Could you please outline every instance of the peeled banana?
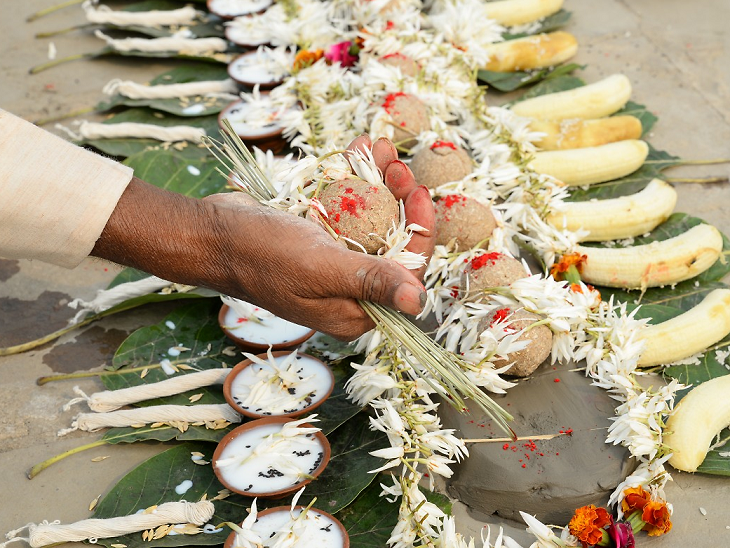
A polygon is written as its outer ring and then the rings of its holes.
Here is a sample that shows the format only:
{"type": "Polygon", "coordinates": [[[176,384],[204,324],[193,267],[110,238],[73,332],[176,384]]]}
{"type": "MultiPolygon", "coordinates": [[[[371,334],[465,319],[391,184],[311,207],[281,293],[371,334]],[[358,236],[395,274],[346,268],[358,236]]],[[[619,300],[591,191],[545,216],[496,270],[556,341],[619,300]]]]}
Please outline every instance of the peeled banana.
{"type": "Polygon", "coordinates": [[[551,32],[492,44],[488,46],[489,60],[484,68],[491,71],[500,72],[512,72],[531,69],[542,68],[559,64],[574,56],[577,50],[577,41],[573,35],[562,31],[551,32]]]}
{"type": "Polygon", "coordinates": [[[560,10],[563,4],[563,0],[499,0],[493,2],[485,3],[484,8],[489,18],[493,19],[502,25],[509,26],[520,25],[533,22],[550,15],[560,10]]]}
{"type": "Polygon", "coordinates": [[[541,139],[535,143],[541,150],[562,150],[598,146],[618,141],[641,138],[642,132],[642,125],[638,118],[628,115],[624,115],[588,120],[575,119],[563,120],[543,120],[535,119],[530,124],[530,130],[546,134],[541,139]]]}
{"type": "Polygon", "coordinates": [[[570,186],[580,186],[613,180],[626,176],[635,171],[642,166],[649,152],[649,147],[643,140],[626,140],[594,147],[589,147],[577,149],[537,152],[528,167],[539,173],[550,175],[570,186]]]}
{"type": "Polygon", "coordinates": [[[681,235],[662,241],[656,241],[649,244],[623,248],[604,248],[576,246],[576,251],[587,257],[580,277],[587,283],[603,286],[637,289],[673,284],[697,276],[712,266],[720,256],[723,245],[722,234],[714,227],[707,224],[699,224],[681,235]]]}
{"type": "Polygon", "coordinates": [[[560,120],[576,118],[585,119],[600,118],[611,115],[621,109],[628,102],[632,91],[629,79],[624,75],[616,74],[597,82],[571,90],[544,95],[524,100],[513,105],[510,110],[521,116],[539,119],[554,120],[560,120]]]}
{"type": "Polygon", "coordinates": [[[677,193],[670,184],[655,178],[642,190],[635,194],[611,199],[580,202],[565,202],[560,210],[548,215],[547,222],[557,228],[565,229],[575,232],[582,229],[589,232],[579,241],[604,241],[621,239],[638,236],[650,231],[663,222],[672,214],[677,200],[677,193]]]}
{"type": "Polygon", "coordinates": [[[730,374],[709,380],[692,389],[679,403],[666,422],[664,441],[674,452],[668,462],[677,469],[694,473],[704,460],[714,437],[724,428],[730,425],[730,399],[727,395],[730,391],[730,374]]]}
{"type": "MultiPolygon", "coordinates": [[[[640,332],[639,338],[645,342],[645,348],[640,357],[637,365],[644,367],[670,363],[686,358],[704,350],[722,339],[730,333],[730,289],[716,289],[709,293],[698,305],[676,317],[661,323],[649,326],[640,332]]],[[[730,401],[727,395],[723,396],[730,401]]]]}

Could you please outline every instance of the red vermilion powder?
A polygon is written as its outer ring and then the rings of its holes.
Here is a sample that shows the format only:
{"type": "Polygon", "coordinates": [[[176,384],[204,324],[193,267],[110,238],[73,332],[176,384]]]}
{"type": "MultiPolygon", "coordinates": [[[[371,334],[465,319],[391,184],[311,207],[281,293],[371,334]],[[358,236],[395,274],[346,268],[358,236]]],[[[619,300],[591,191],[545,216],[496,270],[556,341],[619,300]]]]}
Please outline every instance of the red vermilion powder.
{"type": "Polygon", "coordinates": [[[430,147],[431,150],[438,148],[450,148],[453,150],[457,150],[457,148],[455,144],[451,142],[447,141],[437,140],[437,141],[433,143],[430,147]]]}
{"type": "Polygon", "coordinates": [[[392,30],[394,27],[395,26],[393,22],[393,21],[387,21],[386,24],[386,30],[392,30]]]}
{"type": "Polygon", "coordinates": [[[502,254],[497,252],[492,252],[475,257],[471,262],[471,266],[472,270],[477,270],[487,265],[487,264],[494,265],[497,260],[502,257],[502,254]]]}
{"type": "MultiPolygon", "coordinates": [[[[401,53],[397,52],[395,53],[394,53],[383,56],[383,59],[399,58],[400,59],[408,59],[406,56],[401,53]]],[[[386,27],[386,29],[391,28],[393,26],[392,22],[387,22],[391,25],[390,27],[386,27]]]]}
{"type": "Polygon", "coordinates": [[[490,328],[495,325],[493,324],[504,321],[511,313],[511,310],[508,308],[503,308],[497,310],[494,315],[490,324],[490,328]]]}
{"type": "Polygon", "coordinates": [[[346,196],[341,196],[340,208],[342,212],[347,212],[356,217],[359,217],[358,208],[363,209],[365,206],[365,202],[363,198],[359,196],[352,197],[346,196]]]}
{"type": "Polygon", "coordinates": [[[465,202],[466,198],[463,196],[456,194],[452,194],[446,196],[439,199],[439,203],[444,205],[447,208],[451,208],[453,205],[465,202]]]}
{"type": "Polygon", "coordinates": [[[405,97],[408,95],[403,92],[395,92],[397,93],[392,93],[386,96],[383,102],[383,108],[390,114],[392,114],[391,110],[394,106],[396,100],[400,97],[405,97]]]}

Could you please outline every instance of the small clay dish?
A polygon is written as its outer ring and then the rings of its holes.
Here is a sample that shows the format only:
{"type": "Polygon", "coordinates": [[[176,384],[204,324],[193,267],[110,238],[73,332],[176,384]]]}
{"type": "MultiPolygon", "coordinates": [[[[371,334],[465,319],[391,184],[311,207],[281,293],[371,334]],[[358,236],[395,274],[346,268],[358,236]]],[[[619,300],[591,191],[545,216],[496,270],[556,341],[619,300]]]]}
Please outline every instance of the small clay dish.
{"type": "Polygon", "coordinates": [[[246,35],[243,30],[229,24],[225,29],[224,33],[227,40],[237,45],[249,50],[254,50],[260,46],[268,45],[269,43],[264,40],[251,40],[251,37],[246,35]]]}
{"type": "Polygon", "coordinates": [[[280,77],[267,72],[264,64],[267,53],[264,51],[260,52],[257,50],[244,53],[235,59],[228,65],[227,70],[230,77],[235,81],[247,87],[252,88],[258,85],[260,89],[271,89],[279,85],[283,82],[284,76],[280,77]]]}
{"type": "MultiPolygon", "coordinates": [[[[310,528],[313,533],[311,539],[305,534],[296,545],[311,547],[324,548],[349,548],[350,544],[348,534],[342,523],[330,514],[313,507],[308,510],[308,519],[316,519],[316,527],[310,528]]],[[[263,540],[265,546],[266,541],[278,530],[282,528],[290,519],[291,506],[280,506],[267,509],[257,513],[257,519],[252,528],[263,540]]],[[[235,531],[229,535],[224,544],[224,548],[234,548],[236,533],[235,531]]],[[[304,506],[295,506],[293,510],[301,512],[304,506]]]]}
{"type": "Polygon", "coordinates": [[[207,0],[207,6],[209,11],[215,15],[223,19],[232,19],[236,17],[254,14],[258,13],[262,13],[268,9],[274,2],[273,0],[207,0]],[[233,6],[226,9],[226,5],[233,6]]]}
{"type": "MultiPolygon", "coordinates": [[[[280,431],[284,425],[294,421],[285,417],[267,417],[248,422],[236,428],[224,436],[215,449],[212,459],[213,470],[220,483],[232,492],[251,497],[278,498],[297,491],[321,474],[330,460],[331,449],[328,441],[321,431],[301,436],[287,438],[278,449],[289,453],[288,462],[290,466],[294,464],[301,466],[302,473],[311,476],[293,483],[286,473],[276,469],[276,461],[267,453],[251,456],[257,445],[270,435],[280,431]],[[233,457],[233,463],[221,467],[220,462],[233,457]],[[242,464],[235,464],[238,459],[242,464]]],[[[310,429],[311,425],[304,423],[301,427],[310,429]]]]}
{"type": "Polygon", "coordinates": [[[280,152],[286,147],[286,141],[283,136],[284,127],[275,121],[274,121],[263,127],[254,127],[246,123],[246,119],[257,107],[242,100],[237,100],[230,104],[221,111],[218,116],[218,125],[223,128],[222,120],[228,119],[234,130],[247,146],[256,146],[264,151],[271,150],[275,154],[280,152]]]}
{"type": "Polygon", "coordinates": [[[249,320],[238,323],[240,319],[230,307],[224,304],[219,313],[218,320],[221,328],[227,337],[243,350],[257,353],[270,349],[274,351],[292,349],[297,347],[314,335],[316,331],[305,326],[301,326],[277,317],[261,308],[267,315],[271,314],[271,318],[267,317],[261,319],[261,324],[249,320]]]}
{"type": "MultiPolygon", "coordinates": [[[[281,382],[269,382],[268,386],[272,387],[267,395],[271,396],[268,403],[264,397],[256,403],[246,406],[244,401],[251,391],[251,387],[263,381],[268,381],[273,378],[274,370],[271,366],[263,365],[248,359],[236,365],[227,376],[223,386],[224,397],[230,406],[242,415],[253,418],[259,418],[267,416],[296,417],[312,411],[321,405],[330,395],[334,387],[335,381],[332,371],[325,363],[307,354],[281,351],[271,353],[278,366],[285,366],[287,359],[290,364],[287,369],[297,375],[301,382],[293,383],[288,386],[281,382]],[[291,396],[291,403],[286,403],[287,396],[291,396]]],[[[270,357],[265,353],[256,356],[268,364],[270,357]]]]}

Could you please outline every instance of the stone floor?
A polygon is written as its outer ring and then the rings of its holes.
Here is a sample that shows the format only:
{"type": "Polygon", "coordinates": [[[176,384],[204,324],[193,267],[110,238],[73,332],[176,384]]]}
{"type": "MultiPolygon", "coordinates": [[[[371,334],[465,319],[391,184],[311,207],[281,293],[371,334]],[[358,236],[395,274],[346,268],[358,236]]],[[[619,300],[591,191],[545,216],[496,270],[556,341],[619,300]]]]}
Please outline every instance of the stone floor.
{"type": "MultiPolygon", "coordinates": [[[[687,159],[730,157],[730,38],[726,29],[730,14],[730,3],[711,0],[680,2],[676,0],[565,0],[574,17],[568,29],[577,36],[580,46],[576,61],[587,65],[581,75],[589,82],[619,71],[627,74],[634,86],[633,100],[648,105],[660,119],[650,138],[653,145],[687,159]]],[[[68,425],[73,412],[63,413],[60,408],[72,395],[72,383],[34,384],[37,377],[53,373],[97,369],[107,362],[126,335],[136,328],[159,320],[170,308],[160,307],[135,311],[105,320],[32,352],[0,359],[1,402],[0,425],[0,534],[30,522],[58,519],[65,523],[89,517],[88,504],[141,461],[161,450],[156,444],[98,448],[60,462],[31,481],[24,475],[31,465],[96,438],[93,434],[74,434],[58,440],[54,432],[68,425]],[[106,455],[112,458],[92,463],[91,458],[106,455]]],[[[102,85],[116,76],[145,82],[170,66],[166,63],[110,58],[72,63],[30,76],[27,69],[46,60],[49,43],[54,41],[59,57],[101,49],[99,41],[86,33],[75,32],[48,39],[34,39],[34,33],[68,27],[83,21],[77,6],[32,23],[24,22],[28,14],[55,3],[55,0],[0,1],[4,12],[0,19],[0,106],[31,121],[92,106],[100,99],[102,85]]],[[[113,277],[116,267],[89,259],[72,272],[34,262],[0,260],[0,347],[21,342],[61,327],[72,314],[65,305],[75,297],[90,298],[113,277]]],[[[670,535],[657,539],[640,538],[640,546],[705,548],[730,545],[730,511],[727,505],[728,484],[720,478],[676,473],[667,493],[675,508],[674,529],[670,535]]],[[[730,235],[730,185],[677,184],[680,196],[677,210],[700,216],[730,235]]],[[[730,165],[685,167],[671,170],[671,177],[730,176],[730,165]]],[[[456,506],[461,530],[477,535],[487,517],[470,514],[463,506],[456,506]]],[[[95,380],[77,382],[87,393],[99,387],[95,380]]],[[[510,529],[519,541],[528,542],[515,523],[510,529]]]]}

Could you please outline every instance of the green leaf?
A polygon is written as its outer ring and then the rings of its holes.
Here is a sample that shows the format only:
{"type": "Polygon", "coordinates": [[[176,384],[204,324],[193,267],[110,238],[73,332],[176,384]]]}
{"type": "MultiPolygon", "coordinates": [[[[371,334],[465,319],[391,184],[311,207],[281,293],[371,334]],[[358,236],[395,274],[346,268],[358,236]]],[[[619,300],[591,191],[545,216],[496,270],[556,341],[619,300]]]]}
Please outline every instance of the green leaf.
{"type": "Polygon", "coordinates": [[[562,74],[551,78],[547,78],[527,91],[520,97],[514,101],[515,103],[530,98],[548,94],[571,90],[585,85],[585,81],[576,76],[566,74],[562,74]]]}
{"type": "Polygon", "coordinates": [[[623,178],[590,186],[585,190],[579,187],[571,188],[567,201],[587,201],[593,199],[609,199],[636,193],[644,189],[653,178],[662,178],[661,170],[680,164],[679,158],[671,155],[666,152],[657,150],[649,144],[649,153],[645,162],[637,171],[623,178]]]}
{"type": "Polygon", "coordinates": [[[722,456],[721,453],[726,453],[730,452],[730,429],[724,429],[720,434],[720,440],[726,440],[724,444],[709,451],[703,462],[698,468],[698,472],[715,475],[726,476],[730,476],[730,458],[727,456],[722,456]]]}
{"type": "MultiPolygon", "coordinates": [[[[95,510],[95,518],[106,518],[133,514],[141,509],[166,502],[183,500],[196,501],[206,494],[208,499],[214,498],[223,487],[216,478],[210,465],[195,465],[191,459],[191,452],[203,452],[205,461],[210,461],[215,445],[208,443],[188,443],[177,446],[149,459],[122,478],[103,499],[95,510]],[[192,487],[181,496],[176,493],[174,488],[186,480],[192,481],[192,487]]],[[[367,452],[386,446],[388,440],[384,434],[369,430],[367,415],[359,414],[348,422],[348,427],[339,429],[329,437],[332,448],[331,461],[319,478],[308,485],[299,502],[306,505],[313,497],[317,497],[316,507],[334,514],[350,504],[377,476],[366,472],[383,461],[371,456],[367,452]]],[[[142,541],[140,533],[109,539],[99,539],[99,544],[108,547],[112,544],[122,543],[132,548],[222,544],[230,531],[226,530],[216,534],[202,534],[191,536],[170,536],[150,542],[142,541]]],[[[214,502],[216,510],[212,523],[217,524],[224,521],[241,522],[246,516],[252,499],[237,495],[214,502]]],[[[289,505],[292,497],[271,500],[259,499],[258,507],[289,505]]]]}
{"type": "MultiPolygon", "coordinates": [[[[688,280],[677,284],[673,288],[669,287],[662,288],[660,287],[647,289],[643,296],[639,290],[630,291],[614,288],[599,288],[603,300],[607,300],[612,296],[619,302],[626,302],[633,305],[634,304],[667,306],[684,312],[700,303],[708,293],[715,289],[728,287],[724,284],[717,282],[704,282],[696,284],[697,280],[688,280]]],[[[641,317],[648,317],[642,313],[641,317]]]]}
{"type": "MultiPolygon", "coordinates": [[[[168,27],[162,26],[150,27],[152,26],[138,26],[134,25],[128,26],[106,25],[106,27],[118,30],[134,32],[153,37],[161,37],[170,36],[184,28],[190,31],[194,37],[200,38],[207,37],[223,37],[224,33],[224,29],[220,21],[207,16],[191,24],[183,27],[179,26],[168,27]]],[[[122,10],[125,11],[135,12],[156,10],[163,11],[177,9],[181,7],[181,3],[171,0],[146,0],[125,6],[122,10]]]]}
{"type": "Polygon", "coordinates": [[[150,274],[143,271],[128,267],[126,267],[117,275],[107,287],[108,290],[124,283],[137,281],[151,276],[150,274]]]}
{"type": "MultiPolygon", "coordinates": [[[[108,100],[100,103],[96,106],[96,110],[108,110],[118,106],[141,107],[147,107],[182,117],[199,116],[206,116],[218,113],[230,103],[229,99],[219,97],[215,98],[191,97],[189,101],[183,102],[179,99],[132,99],[119,95],[115,95],[108,100]],[[198,104],[203,105],[204,110],[190,114],[189,107],[198,104]]],[[[165,85],[194,82],[227,79],[228,75],[226,68],[219,65],[207,63],[186,63],[186,64],[164,73],[150,81],[150,85],[165,85]]]]}
{"type": "Polygon", "coordinates": [[[730,345],[730,335],[712,347],[699,358],[700,364],[675,365],[666,367],[661,371],[665,377],[677,379],[682,384],[695,386],[711,379],[729,374],[730,372],[723,361],[718,360],[716,353],[717,350],[726,351],[730,345]]]}
{"type": "Polygon", "coordinates": [[[538,27],[528,33],[526,32],[512,34],[508,32],[503,35],[504,40],[510,40],[543,33],[551,32],[559,29],[565,26],[569,21],[571,19],[572,13],[561,8],[559,11],[542,19],[538,27]]]}
{"type": "Polygon", "coordinates": [[[154,428],[148,426],[137,428],[128,427],[120,428],[111,428],[104,433],[102,440],[111,445],[149,441],[167,442],[175,440],[180,441],[212,442],[217,443],[230,431],[239,424],[233,424],[227,427],[218,429],[209,429],[203,426],[189,426],[184,432],[171,426],[162,426],[154,428]]]}
{"type": "Polygon", "coordinates": [[[347,394],[345,390],[345,384],[353,372],[349,364],[349,360],[342,360],[344,362],[331,366],[335,379],[335,385],[333,391],[324,403],[315,410],[320,421],[317,425],[326,435],[334,431],[340,426],[359,413],[362,408],[356,405],[347,398],[347,394]]]}
{"type": "Polygon", "coordinates": [[[208,151],[194,146],[187,146],[180,151],[170,147],[166,150],[156,149],[147,149],[130,156],[122,163],[134,169],[135,176],[158,187],[191,197],[200,198],[224,191],[227,184],[226,178],[218,171],[220,164],[208,151]]]}
{"type": "MultiPolygon", "coordinates": [[[[107,119],[102,123],[109,124],[128,122],[151,124],[166,127],[181,125],[197,127],[205,129],[207,134],[215,138],[220,138],[220,133],[216,116],[187,117],[180,117],[162,113],[148,108],[130,108],[107,119]]],[[[152,139],[125,138],[121,139],[99,139],[82,141],[77,144],[90,146],[111,156],[128,157],[147,149],[158,150],[163,150],[163,143],[152,139]]],[[[203,146],[185,142],[183,150],[190,148],[200,148],[201,152],[207,150],[203,146]]]]}
{"type": "Polygon", "coordinates": [[[614,116],[623,115],[630,115],[639,119],[642,125],[642,136],[648,134],[658,119],[655,115],[648,110],[646,106],[630,101],[629,101],[623,108],[615,113],[614,116]]]}
{"type": "Polygon", "coordinates": [[[502,72],[496,72],[482,69],[478,71],[477,78],[491,87],[503,92],[510,92],[522,87],[553,78],[559,78],[584,66],[572,63],[552,68],[548,68],[534,71],[502,72]]]}

